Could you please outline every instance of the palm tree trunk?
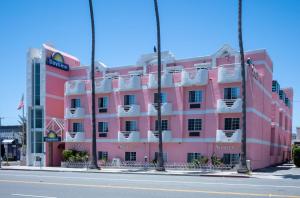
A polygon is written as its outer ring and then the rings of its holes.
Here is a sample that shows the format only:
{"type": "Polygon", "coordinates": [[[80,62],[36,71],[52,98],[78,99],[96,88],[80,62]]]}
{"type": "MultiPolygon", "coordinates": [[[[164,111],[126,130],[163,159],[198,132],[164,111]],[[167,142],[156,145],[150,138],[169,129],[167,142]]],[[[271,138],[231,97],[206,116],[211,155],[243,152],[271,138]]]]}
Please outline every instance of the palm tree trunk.
{"type": "Polygon", "coordinates": [[[161,121],[161,52],[160,33],[160,23],[159,18],[158,5],[157,0],[154,0],[155,10],[156,18],[157,34],[157,38],[158,66],[158,103],[157,114],[158,126],[159,144],[158,162],[158,166],[156,168],[157,171],[165,171],[164,165],[163,154],[162,136],[161,121]]]}
{"type": "Polygon", "coordinates": [[[95,169],[100,169],[98,166],[97,162],[96,139],[96,123],[95,104],[95,76],[94,65],[95,57],[94,59],[95,53],[95,33],[94,20],[93,7],[92,0],[89,0],[90,15],[91,19],[92,38],[92,48],[91,67],[91,74],[92,92],[92,164],[91,162],[90,168],[95,169]]]}
{"type": "Polygon", "coordinates": [[[240,166],[237,171],[240,173],[245,173],[249,172],[249,171],[246,165],[246,76],[245,78],[246,73],[245,66],[244,53],[242,35],[242,0],[238,0],[238,35],[240,54],[241,67],[242,83],[242,99],[243,103],[242,104],[242,138],[241,143],[242,143],[241,147],[241,151],[240,166]]]}

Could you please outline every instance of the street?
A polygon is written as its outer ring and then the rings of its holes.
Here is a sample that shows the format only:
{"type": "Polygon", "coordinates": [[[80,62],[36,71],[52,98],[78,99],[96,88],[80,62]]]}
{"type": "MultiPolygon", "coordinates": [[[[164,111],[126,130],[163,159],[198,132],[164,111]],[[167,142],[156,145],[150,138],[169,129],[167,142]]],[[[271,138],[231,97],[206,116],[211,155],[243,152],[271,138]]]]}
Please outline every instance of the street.
{"type": "Polygon", "coordinates": [[[288,197],[293,198],[300,197],[300,179],[286,179],[242,178],[207,177],[191,176],[148,175],[126,174],[94,173],[57,172],[35,171],[20,171],[0,170],[0,198],[32,197],[47,198],[72,198],[109,197],[124,198],[141,197],[145,198],[160,197],[164,198],[169,197],[176,198],[187,197],[288,197]]]}

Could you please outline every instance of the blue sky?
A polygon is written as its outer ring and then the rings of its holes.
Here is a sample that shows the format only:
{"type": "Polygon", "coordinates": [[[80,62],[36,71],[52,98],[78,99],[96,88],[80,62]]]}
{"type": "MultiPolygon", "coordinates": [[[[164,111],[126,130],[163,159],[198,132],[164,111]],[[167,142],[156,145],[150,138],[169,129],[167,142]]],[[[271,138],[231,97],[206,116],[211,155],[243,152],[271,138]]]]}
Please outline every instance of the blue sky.
{"type": "MultiPolygon", "coordinates": [[[[83,64],[90,64],[90,24],[88,0],[29,0],[23,1],[11,0],[2,2],[0,8],[0,56],[1,60],[0,65],[1,69],[0,88],[1,97],[0,108],[0,117],[5,117],[2,124],[16,124],[18,115],[22,112],[16,110],[21,96],[26,90],[25,70],[26,66],[26,52],[29,47],[40,47],[42,43],[48,42],[53,44],[59,49],[67,52],[79,58],[83,64]]],[[[159,6],[161,21],[162,50],[171,50],[179,58],[184,58],[212,54],[226,42],[238,50],[237,33],[237,0],[159,0],[159,6]]],[[[294,114],[293,127],[300,126],[300,110],[300,91],[298,87],[300,83],[300,69],[297,59],[300,55],[300,37],[300,0],[244,0],[243,26],[244,46],[245,50],[260,49],[267,49],[274,63],[274,78],[279,81],[282,87],[290,86],[294,88],[294,114]]],[[[109,66],[127,65],[136,63],[139,56],[144,53],[152,52],[156,39],[153,0],[94,0],[94,6],[96,29],[96,58],[100,60],[109,66]]]]}

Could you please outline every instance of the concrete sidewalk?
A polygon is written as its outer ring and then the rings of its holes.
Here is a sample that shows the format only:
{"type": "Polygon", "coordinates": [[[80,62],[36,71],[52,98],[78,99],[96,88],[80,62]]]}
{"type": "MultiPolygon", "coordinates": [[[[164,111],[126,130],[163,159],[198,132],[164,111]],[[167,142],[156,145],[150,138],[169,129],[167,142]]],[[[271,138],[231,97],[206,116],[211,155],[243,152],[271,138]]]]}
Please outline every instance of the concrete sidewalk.
{"type": "Polygon", "coordinates": [[[152,169],[136,168],[102,168],[101,170],[97,170],[84,168],[74,168],[52,167],[43,167],[21,166],[15,166],[11,165],[13,166],[2,166],[1,170],[11,170],[34,171],[41,171],[64,172],[70,172],[93,173],[104,173],[127,174],[132,174],[155,175],[164,175],[187,176],[196,176],[219,177],[230,177],[243,178],[247,178],[251,177],[251,175],[239,174],[237,172],[231,171],[216,171],[188,170],[170,170],[170,169],[163,172],[157,171],[152,169]]]}

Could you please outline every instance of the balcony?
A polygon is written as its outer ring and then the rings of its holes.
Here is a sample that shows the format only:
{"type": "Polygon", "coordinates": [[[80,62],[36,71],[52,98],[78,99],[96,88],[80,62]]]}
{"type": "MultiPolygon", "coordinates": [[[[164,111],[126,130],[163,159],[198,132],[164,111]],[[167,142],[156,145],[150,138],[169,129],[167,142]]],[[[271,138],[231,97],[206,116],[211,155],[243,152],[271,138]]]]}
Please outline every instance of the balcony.
{"type": "Polygon", "coordinates": [[[241,113],[242,111],[242,99],[238,98],[239,99],[221,99],[217,100],[217,112],[220,113],[241,113]]]}
{"type": "Polygon", "coordinates": [[[84,142],[85,140],[85,133],[83,132],[66,132],[65,141],[66,142],[84,142]]]}
{"type": "Polygon", "coordinates": [[[218,67],[218,83],[229,83],[240,82],[242,81],[241,72],[241,65],[239,64],[231,64],[227,65],[223,65],[218,67]]]}
{"type": "Polygon", "coordinates": [[[241,130],[239,129],[235,130],[217,130],[216,133],[216,142],[229,143],[241,143],[241,130]]]}
{"type": "Polygon", "coordinates": [[[104,78],[96,80],[95,85],[95,92],[98,93],[108,93],[112,91],[112,79],[110,78],[104,78]]]}
{"type": "Polygon", "coordinates": [[[65,94],[66,96],[71,95],[78,95],[85,94],[86,91],[85,86],[85,81],[79,80],[74,80],[70,81],[67,81],[65,84],[65,94]]]}
{"type": "Polygon", "coordinates": [[[189,71],[187,70],[183,70],[181,74],[181,85],[184,86],[192,86],[196,85],[201,86],[206,85],[208,82],[208,70],[206,69],[194,69],[189,71]]]}
{"type": "Polygon", "coordinates": [[[80,119],[85,117],[85,109],[83,108],[77,107],[79,108],[66,108],[65,117],[67,119],[80,119]]]}
{"type": "MultiPolygon", "coordinates": [[[[172,114],[172,104],[170,103],[162,103],[161,106],[161,114],[164,115],[168,115],[172,114]]],[[[150,103],[152,104],[148,104],[148,115],[151,116],[157,116],[157,107],[158,107],[157,103],[150,103]]]]}
{"type": "MultiPolygon", "coordinates": [[[[157,142],[159,141],[158,134],[159,136],[158,131],[148,131],[148,142],[157,142]]],[[[167,130],[163,130],[162,133],[162,141],[165,142],[170,142],[172,138],[171,131],[167,130]]]]}
{"type": "Polygon", "coordinates": [[[130,75],[132,76],[123,77],[119,77],[118,85],[119,89],[119,91],[123,91],[136,90],[141,89],[141,77],[138,75],[130,75]]]}
{"type": "MultiPolygon", "coordinates": [[[[163,72],[162,76],[161,77],[161,85],[164,89],[166,87],[170,87],[174,86],[173,80],[172,73],[167,72],[163,72]]],[[[148,83],[148,87],[149,89],[153,89],[158,87],[157,76],[157,74],[155,73],[150,73],[149,76],[148,83]]]]}
{"type": "Polygon", "coordinates": [[[118,134],[118,142],[139,142],[140,138],[140,135],[138,131],[119,131],[118,134]]]}
{"type": "Polygon", "coordinates": [[[118,116],[121,117],[135,117],[140,115],[140,106],[138,105],[119,105],[118,108],[118,116]]]}

